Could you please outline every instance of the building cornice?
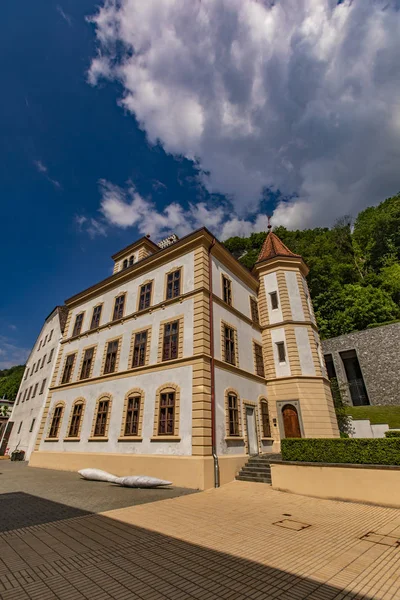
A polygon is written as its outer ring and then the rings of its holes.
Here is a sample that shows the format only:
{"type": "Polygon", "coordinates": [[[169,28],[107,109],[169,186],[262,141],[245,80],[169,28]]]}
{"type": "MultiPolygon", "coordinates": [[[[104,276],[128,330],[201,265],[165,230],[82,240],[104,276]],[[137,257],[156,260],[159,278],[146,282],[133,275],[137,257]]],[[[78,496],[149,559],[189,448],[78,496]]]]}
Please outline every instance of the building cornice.
{"type": "Polygon", "coordinates": [[[276,256],[276,257],[269,259],[264,260],[257,262],[253,268],[253,273],[260,275],[280,267],[292,269],[299,269],[304,276],[307,276],[309,270],[303,259],[301,257],[291,256],[276,256]]]}

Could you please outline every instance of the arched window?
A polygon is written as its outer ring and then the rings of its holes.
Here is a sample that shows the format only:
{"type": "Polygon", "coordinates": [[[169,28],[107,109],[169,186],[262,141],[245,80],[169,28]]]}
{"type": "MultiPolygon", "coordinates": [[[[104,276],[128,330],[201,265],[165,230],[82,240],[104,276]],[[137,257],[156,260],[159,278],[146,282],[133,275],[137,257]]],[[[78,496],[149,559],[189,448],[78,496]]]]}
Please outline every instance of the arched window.
{"type": "Polygon", "coordinates": [[[179,387],[174,384],[166,384],[157,389],[156,400],[155,429],[155,435],[164,436],[177,436],[179,432],[179,413],[180,395],[179,387]]]}
{"type": "Polygon", "coordinates": [[[93,437],[106,437],[108,433],[108,428],[110,416],[111,408],[111,395],[106,394],[100,397],[97,403],[97,409],[95,415],[93,434],[93,437]]]}
{"type": "Polygon", "coordinates": [[[263,438],[267,438],[271,437],[271,430],[269,413],[268,404],[266,400],[262,399],[260,404],[261,408],[262,428],[263,438]]]}
{"type": "Polygon", "coordinates": [[[79,438],[80,432],[83,417],[84,407],[84,399],[79,399],[74,402],[71,411],[71,417],[70,424],[68,432],[68,437],[75,438],[79,438]]]}
{"type": "Polygon", "coordinates": [[[125,425],[125,429],[124,436],[137,436],[139,431],[139,421],[141,406],[141,396],[138,394],[132,394],[128,399],[127,405],[125,425]]]}
{"type": "Polygon", "coordinates": [[[126,269],[128,266],[128,261],[126,258],[123,262],[123,269],[126,269]]]}
{"type": "Polygon", "coordinates": [[[54,410],[51,423],[48,438],[58,438],[59,431],[62,419],[64,408],[64,403],[59,403],[55,406],[54,410]]]}
{"type": "Polygon", "coordinates": [[[132,266],[134,263],[135,259],[134,255],[131,255],[129,259],[129,266],[132,266]]]}

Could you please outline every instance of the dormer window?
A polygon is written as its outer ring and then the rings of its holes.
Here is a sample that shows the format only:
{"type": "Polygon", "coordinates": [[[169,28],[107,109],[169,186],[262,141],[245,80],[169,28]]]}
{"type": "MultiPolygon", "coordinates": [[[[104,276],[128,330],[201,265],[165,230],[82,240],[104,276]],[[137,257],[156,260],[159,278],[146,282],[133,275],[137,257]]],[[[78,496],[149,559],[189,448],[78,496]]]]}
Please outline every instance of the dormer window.
{"type": "Polygon", "coordinates": [[[123,269],[126,269],[128,266],[128,259],[125,259],[123,262],[123,269]]]}
{"type": "Polygon", "coordinates": [[[129,266],[132,266],[134,264],[135,260],[135,256],[133,255],[131,255],[129,259],[129,266]]]}

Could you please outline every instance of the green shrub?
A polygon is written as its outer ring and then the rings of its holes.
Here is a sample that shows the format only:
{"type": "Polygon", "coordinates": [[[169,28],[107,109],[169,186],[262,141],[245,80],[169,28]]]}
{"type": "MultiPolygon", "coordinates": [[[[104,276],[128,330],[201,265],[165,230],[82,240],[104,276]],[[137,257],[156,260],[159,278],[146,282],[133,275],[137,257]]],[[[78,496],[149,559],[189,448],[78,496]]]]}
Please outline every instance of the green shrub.
{"type": "Polygon", "coordinates": [[[399,431],[393,430],[389,430],[385,432],[386,439],[387,438],[400,438],[400,429],[399,431]]]}
{"type": "Polygon", "coordinates": [[[288,461],[317,462],[334,463],[365,464],[400,465],[400,439],[394,438],[361,439],[323,438],[283,439],[281,442],[282,459],[288,461]]]}

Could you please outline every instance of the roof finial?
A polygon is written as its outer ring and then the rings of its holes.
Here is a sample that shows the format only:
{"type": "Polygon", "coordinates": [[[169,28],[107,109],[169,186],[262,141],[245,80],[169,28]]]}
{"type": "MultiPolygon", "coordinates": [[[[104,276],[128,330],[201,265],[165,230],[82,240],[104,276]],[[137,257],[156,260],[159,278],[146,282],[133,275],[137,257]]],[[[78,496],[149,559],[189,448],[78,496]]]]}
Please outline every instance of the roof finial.
{"type": "Polygon", "coordinates": [[[271,215],[267,215],[268,221],[268,227],[267,225],[269,232],[270,232],[272,228],[272,226],[270,222],[271,218],[271,215]]]}

